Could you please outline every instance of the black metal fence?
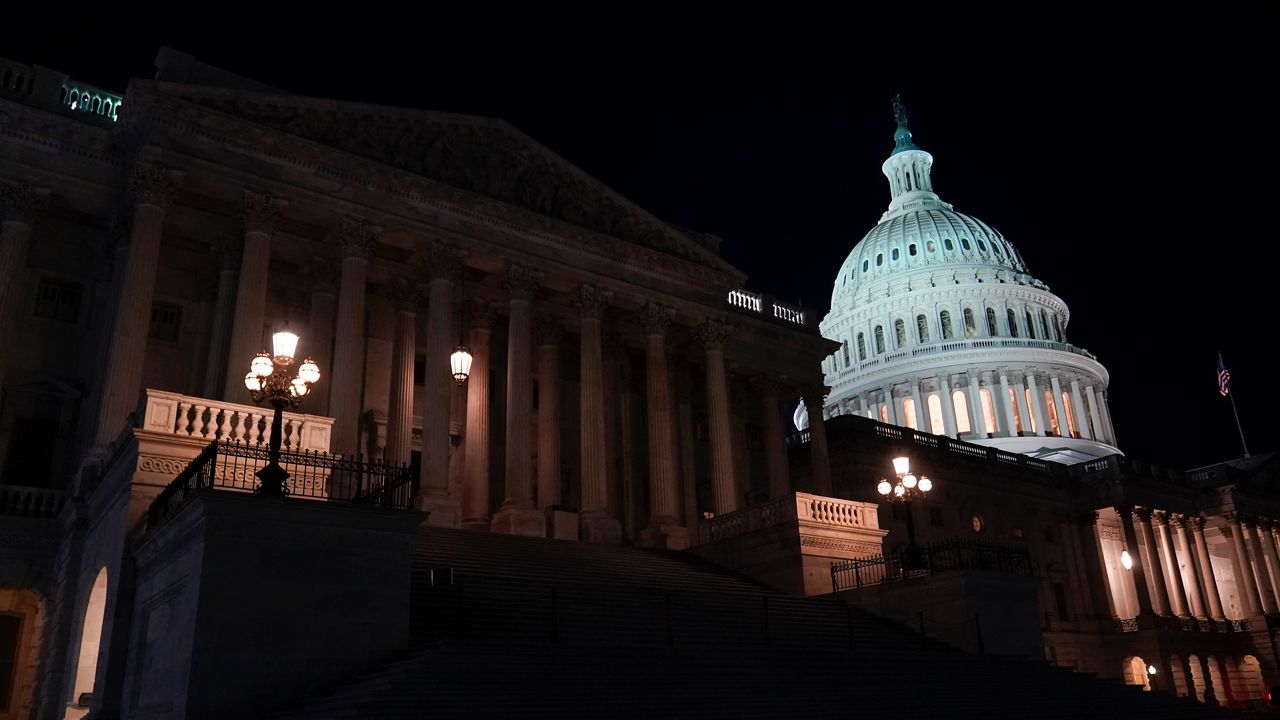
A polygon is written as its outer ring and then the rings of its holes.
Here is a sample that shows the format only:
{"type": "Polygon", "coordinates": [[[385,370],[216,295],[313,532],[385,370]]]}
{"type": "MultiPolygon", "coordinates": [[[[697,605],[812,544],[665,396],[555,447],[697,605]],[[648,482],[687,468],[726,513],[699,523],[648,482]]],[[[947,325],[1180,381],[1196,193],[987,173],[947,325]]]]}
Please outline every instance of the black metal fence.
{"type": "Polygon", "coordinates": [[[831,569],[833,591],[857,588],[923,575],[962,569],[976,569],[1018,575],[1032,575],[1032,567],[1028,547],[974,540],[952,539],[930,543],[916,548],[903,548],[897,554],[872,556],[835,564],[831,569]]]}
{"type": "MultiPolygon", "coordinates": [[[[410,509],[412,499],[411,470],[405,465],[365,459],[361,456],[347,457],[312,451],[282,450],[279,455],[279,464],[290,474],[285,483],[286,497],[394,509],[410,509]]],[[[266,445],[249,445],[237,442],[215,441],[207,446],[152,503],[145,518],[145,528],[155,527],[197,491],[210,490],[250,493],[257,492],[259,483],[256,473],[269,463],[270,451],[266,445]]]]}

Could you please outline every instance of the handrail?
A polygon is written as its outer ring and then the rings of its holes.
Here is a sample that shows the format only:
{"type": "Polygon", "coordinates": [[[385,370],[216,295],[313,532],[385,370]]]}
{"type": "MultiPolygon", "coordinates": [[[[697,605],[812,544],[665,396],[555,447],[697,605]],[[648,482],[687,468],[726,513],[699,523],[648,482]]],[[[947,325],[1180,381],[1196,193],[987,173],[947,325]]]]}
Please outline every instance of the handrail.
{"type": "Polygon", "coordinates": [[[904,548],[896,554],[872,556],[833,564],[831,570],[833,591],[859,588],[918,576],[965,569],[975,569],[1017,575],[1033,575],[1029,549],[1024,546],[956,538],[951,540],[939,541],[914,548],[904,548]]]}

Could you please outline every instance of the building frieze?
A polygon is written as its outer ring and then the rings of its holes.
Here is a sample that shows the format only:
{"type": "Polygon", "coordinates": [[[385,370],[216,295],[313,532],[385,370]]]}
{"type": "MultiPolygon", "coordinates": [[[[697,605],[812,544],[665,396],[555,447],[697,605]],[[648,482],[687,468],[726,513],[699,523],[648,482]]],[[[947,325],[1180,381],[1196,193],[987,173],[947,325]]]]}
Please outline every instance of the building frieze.
{"type": "Polygon", "coordinates": [[[64,157],[74,157],[117,168],[125,168],[131,159],[118,152],[110,130],[88,124],[78,119],[65,117],[43,110],[0,99],[0,137],[35,150],[64,157]]]}
{"type": "Polygon", "coordinates": [[[1045,349],[1030,347],[1005,346],[998,342],[1009,338],[976,338],[996,341],[992,347],[980,347],[925,353],[900,362],[882,363],[864,373],[854,369],[842,370],[832,378],[834,387],[842,394],[847,389],[872,385],[876,386],[913,375],[925,376],[943,372],[959,373],[964,371],[947,369],[968,364],[978,364],[990,371],[1002,366],[1019,369],[1024,372],[1027,367],[1034,366],[1041,372],[1058,372],[1079,373],[1087,377],[1096,378],[1101,387],[1109,385],[1109,374],[1101,364],[1091,358],[1065,350],[1045,349]]]}

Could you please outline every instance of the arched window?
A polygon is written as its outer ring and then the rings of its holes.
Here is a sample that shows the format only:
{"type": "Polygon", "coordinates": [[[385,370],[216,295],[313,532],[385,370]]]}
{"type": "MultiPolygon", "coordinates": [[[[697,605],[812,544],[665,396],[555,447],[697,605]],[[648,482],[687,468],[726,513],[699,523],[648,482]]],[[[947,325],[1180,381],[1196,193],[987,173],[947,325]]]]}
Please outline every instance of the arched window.
{"type": "Polygon", "coordinates": [[[862,264],[862,272],[864,273],[868,271],[869,269],[869,260],[864,259],[863,263],[862,264]]]}
{"type": "Polygon", "coordinates": [[[1180,657],[1176,654],[1169,657],[1169,666],[1172,671],[1170,680],[1173,686],[1175,697],[1185,697],[1189,694],[1186,679],[1185,667],[1180,657]]]}
{"type": "Polygon", "coordinates": [[[900,349],[906,345],[905,322],[900,318],[894,321],[895,338],[896,348],[900,349]]]}
{"type": "Polygon", "coordinates": [[[935,393],[928,394],[927,402],[929,411],[930,432],[935,435],[944,435],[946,431],[943,417],[942,406],[939,394],[935,393]]]}
{"type": "Polygon", "coordinates": [[[847,340],[842,342],[842,352],[844,365],[847,369],[851,364],[851,359],[849,345],[847,340]]]}
{"type": "Polygon", "coordinates": [[[78,658],[71,696],[73,702],[83,694],[94,692],[107,599],[107,572],[105,567],[99,571],[91,588],[85,608],[83,622],[81,628],[78,658]]]}
{"type": "Polygon", "coordinates": [[[985,425],[985,432],[990,435],[996,433],[998,426],[992,393],[989,388],[984,387],[980,389],[980,398],[985,425]]]}
{"type": "Polygon", "coordinates": [[[929,240],[926,244],[927,251],[931,253],[936,252],[937,247],[935,241],[929,240]]]}
{"type": "Polygon", "coordinates": [[[1034,319],[1030,310],[1028,308],[1025,312],[1026,325],[1028,337],[1034,339],[1037,337],[1035,330],[1036,326],[1034,319]]]}
{"type": "Polygon", "coordinates": [[[915,403],[911,397],[906,397],[902,399],[899,415],[902,420],[902,425],[914,429],[919,429],[915,408],[915,403]]]}
{"type": "Polygon", "coordinates": [[[993,308],[986,308],[986,318],[988,334],[989,336],[994,337],[998,336],[998,328],[997,324],[996,313],[993,308]]]}
{"type": "Polygon", "coordinates": [[[917,323],[918,339],[920,343],[926,343],[930,341],[930,338],[927,319],[924,314],[918,314],[916,320],[917,323]]]}
{"type": "Polygon", "coordinates": [[[944,246],[947,251],[950,251],[954,250],[954,246],[953,241],[949,238],[944,238],[944,246]]]}
{"type": "Polygon", "coordinates": [[[1192,693],[1197,701],[1201,702],[1205,702],[1205,694],[1206,681],[1201,660],[1195,653],[1188,656],[1187,662],[1190,672],[1192,687],[1192,693]]]}
{"type": "Polygon", "coordinates": [[[970,307],[963,310],[963,317],[965,328],[965,333],[966,337],[976,337],[977,335],[976,323],[973,311],[970,307]]]}
{"type": "Polygon", "coordinates": [[[952,390],[952,401],[956,419],[957,433],[966,433],[971,432],[970,416],[966,394],[963,390],[959,389],[952,390]]]}
{"type": "Polygon", "coordinates": [[[1055,340],[1058,342],[1065,342],[1061,324],[1059,316],[1055,313],[1052,316],[1052,327],[1054,332],[1055,340]]]}
{"type": "Polygon", "coordinates": [[[1040,431],[1036,417],[1037,413],[1034,403],[1034,399],[1029,388],[1023,388],[1023,393],[1029,417],[1026,421],[1030,424],[1032,433],[1039,433],[1040,431]]]}
{"type": "Polygon", "coordinates": [[[908,246],[908,254],[911,256],[916,256],[918,252],[917,245],[913,243],[908,246]]]}
{"type": "Polygon", "coordinates": [[[885,351],[885,344],[883,326],[876,326],[875,331],[875,350],[877,354],[883,354],[885,351]]]}
{"type": "Polygon", "coordinates": [[[1047,314],[1042,308],[1039,313],[1041,323],[1042,337],[1047,340],[1053,339],[1052,336],[1047,314]]]}
{"type": "Polygon", "coordinates": [[[1013,310],[1011,308],[1007,310],[1007,319],[1010,337],[1018,338],[1019,335],[1016,316],[1013,310]]]}
{"type": "Polygon", "coordinates": [[[950,312],[945,310],[940,312],[940,321],[942,337],[945,340],[953,338],[953,330],[950,312]]]}
{"type": "Polygon", "coordinates": [[[899,248],[893,248],[891,254],[891,260],[896,262],[899,258],[900,254],[899,248]]]}
{"type": "Polygon", "coordinates": [[[987,251],[987,247],[984,241],[980,238],[976,241],[980,251],[985,252],[987,251]]]}
{"type": "Polygon", "coordinates": [[[1014,419],[1014,425],[1013,434],[1019,434],[1023,432],[1024,428],[1023,421],[1019,407],[1016,388],[1009,387],[1008,392],[1010,406],[1014,419]]]}
{"type": "Polygon", "coordinates": [[[963,238],[962,236],[961,241],[961,245],[963,250],[967,251],[971,250],[970,242],[968,238],[963,238]]]}
{"type": "Polygon", "coordinates": [[[864,334],[860,332],[857,335],[857,348],[859,361],[865,361],[866,357],[866,348],[864,334]]]}
{"type": "Polygon", "coordinates": [[[1151,691],[1146,661],[1140,657],[1134,656],[1125,659],[1123,667],[1123,675],[1125,684],[1129,685],[1140,686],[1146,691],[1151,691]]]}
{"type": "Polygon", "coordinates": [[[876,257],[876,266],[882,266],[884,257],[882,253],[878,253],[876,257]]]}
{"type": "Polygon", "coordinates": [[[1253,700],[1264,700],[1266,692],[1259,661],[1252,655],[1245,655],[1239,663],[1239,670],[1242,677],[1246,697],[1253,700]]]}
{"type": "Polygon", "coordinates": [[[1003,255],[1000,245],[997,241],[993,240],[992,243],[992,248],[997,257],[1002,257],[1003,255]]]}

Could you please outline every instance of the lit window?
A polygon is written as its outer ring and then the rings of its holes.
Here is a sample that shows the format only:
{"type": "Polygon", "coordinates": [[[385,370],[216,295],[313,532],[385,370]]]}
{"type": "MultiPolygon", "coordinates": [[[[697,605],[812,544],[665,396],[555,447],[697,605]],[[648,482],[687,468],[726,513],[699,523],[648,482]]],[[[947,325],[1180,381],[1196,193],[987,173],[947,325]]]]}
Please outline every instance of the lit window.
{"type": "Polygon", "coordinates": [[[928,240],[926,246],[927,250],[931,253],[936,252],[936,243],[932,240],[928,240]]]}
{"type": "Polygon", "coordinates": [[[182,313],[182,307],[165,303],[154,303],[151,311],[149,331],[149,338],[169,342],[176,342],[179,336],[182,313]]]}
{"type": "Polygon", "coordinates": [[[930,341],[929,331],[926,316],[923,314],[919,314],[916,319],[917,323],[918,337],[920,343],[926,343],[930,341]]]}
{"type": "Polygon", "coordinates": [[[1032,396],[1029,388],[1023,388],[1023,392],[1030,417],[1029,419],[1032,431],[1037,433],[1040,431],[1036,418],[1036,414],[1032,396]]]}
{"type": "Polygon", "coordinates": [[[894,324],[896,348],[903,348],[906,344],[905,322],[901,319],[897,319],[894,324]]]}
{"type": "Polygon", "coordinates": [[[1015,432],[1020,434],[1023,430],[1023,425],[1021,415],[1017,401],[1016,389],[1009,387],[1008,392],[1010,405],[1014,419],[1015,432]]]}
{"type": "Polygon", "coordinates": [[[1075,410],[1072,404],[1068,393],[1062,392],[1062,406],[1067,423],[1067,426],[1070,437],[1079,437],[1079,433],[1075,414],[1075,410]]]}
{"type": "Polygon", "coordinates": [[[996,433],[998,428],[996,417],[995,408],[993,402],[993,398],[989,388],[983,387],[979,392],[982,411],[986,427],[985,432],[989,435],[996,433]]]}
{"type": "Polygon", "coordinates": [[[951,339],[953,338],[953,330],[950,312],[945,310],[940,313],[940,322],[942,330],[942,336],[944,340],[951,339]]]}
{"type": "Polygon", "coordinates": [[[1053,435],[1061,435],[1056,404],[1054,400],[1052,391],[1049,389],[1045,389],[1046,410],[1048,414],[1049,427],[1053,435]]]}
{"type": "Polygon", "coordinates": [[[958,433],[967,433],[971,431],[970,418],[966,394],[962,389],[957,389],[952,391],[952,400],[955,413],[957,429],[958,433]]]}
{"type": "Polygon", "coordinates": [[[993,240],[992,243],[992,248],[997,257],[1003,257],[1000,246],[998,242],[993,240]]]}
{"type": "Polygon", "coordinates": [[[52,319],[70,323],[78,322],[82,295],[82,287],[77,284],[58,281],[45,278],[40,281],[37,291],[37,296],[33,314],[37,317],[52,319]]]}
{"type": "Polygon", "coordinates": [[[942,412],[942,406],[940,397],[937,393],[933,393],[928,396],[927,401],[929,412],[930,431],[936,435],[944,435],[946,432],[942,412]]]}
{"type": "Polygon", "coordinates": [[[1031,311],[1029,309],[1025,311],[1025,315],[1028,337],[1036,339],[1035,324],[1031,311]]]}
{"type": "Polygon", "coordinates": [[[915,403],[911,397],[907,397],[902,400],[901,411],[900,415],[903,421],[901,424],[914,429],[919,429],[916,416],[915,407],[915,403]]]}
{"type": "Polygon", "coordinates": [[[971,518],[971,525],[975,533],[982,533],[985,528],[985,523],[981,515],[974,513],[971,518]]]}

